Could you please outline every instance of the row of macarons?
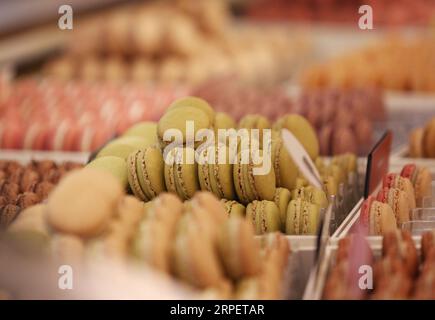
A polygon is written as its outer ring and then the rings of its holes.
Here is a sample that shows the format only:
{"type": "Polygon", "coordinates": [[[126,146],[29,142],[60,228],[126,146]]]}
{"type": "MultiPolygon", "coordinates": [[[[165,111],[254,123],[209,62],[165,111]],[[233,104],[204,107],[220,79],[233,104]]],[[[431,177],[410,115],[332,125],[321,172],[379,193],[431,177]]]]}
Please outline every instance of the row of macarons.
{"type": "Polygon", "coordinates": [[[403,167],[400,173],[389,173],[383,178],[381,188],[376,196],[370,195],[365,201],[362,206],[360,216],[361,221],[370,235],[380,235],[388,232],[394,230],[412,219],[412,210],[418,207],[422,207],[424,198],[432,195],[432,177],[428,168],[423,166],[417,166],[414,164],[408,164],[403,167]]]}
{"type": "Polygon", "coordinates": [[[150,266],[205,292],[207,297],[220,298],[266,298],[277,299],[283,297],[283,281],[290,251],[289,243],[281,233],[275,232],[261,238],[255,238],[255,231],[250,221],[237,215],[228,215],[222,202],[209,192],[198,192],[191,200],[183,202],[176,196],[169,193],[162,193],[152,201],[145,203],[130,195],[126,194],[118,180],[111,174],[90,167],[70,172],[51,193],[47,202],[27,208],[10,226],[1,238],[13,247],[27,253],[31,252],[56,263],[85,266],[96,259],[108,259],[124,263],[150,266]]]}

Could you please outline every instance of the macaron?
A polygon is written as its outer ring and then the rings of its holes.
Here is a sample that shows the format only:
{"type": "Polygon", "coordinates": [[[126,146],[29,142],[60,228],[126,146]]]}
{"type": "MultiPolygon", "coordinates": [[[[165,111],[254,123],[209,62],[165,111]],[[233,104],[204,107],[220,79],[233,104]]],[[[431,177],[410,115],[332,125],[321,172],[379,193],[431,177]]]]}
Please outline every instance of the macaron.
{"type": "Polygon", "coordinates": [[[147,147],[152,146],[154,143],[153,139],[147,140],[143,138],[132,136],[128,136],[126,137],[121,137],[114,140],[109,143],[99,151],[96,157],[111,156],[115,156],[119,157],[123,159],[127,159],[128,155],[134,151],[138,149],[143,149],[147,147]]]}
{"type": "Polygon", "coordinates": [[[244,217],[246,213],[246,207],[238,202],[234,200],[231,200],[221,199],[221,201],[224,205],[225,210],[229,217],[233,216],[234,215],[244,217]]]}
{"type": "Polygon", "coordinates": [[[423,204],[423,197],[431,196],[432,192],[432,177],[430,172],[427,167],[418,167],[413,164],[408,164],[403,167],[401,172],[401,176],[410,180],[414,188],[415,195],[416,203],[420,208],[423,204]]]}
{"type": "Polygon", "coordinates": [[[410,209],[411,210],[412,210],[417,207],[416,206],[415,194],[414,189],[411,182],[408,178],[401,177],[399,174],[391,173],[385,176],[383,180],[383,188],[387,187],[388,188],[397,188],[405,192],[407,196],[410,209]]]}
{"type": "Polygon", "coordinates": [[[425,157],[431,158],[435,158],[435,118],[434,116],[426,125],[424,129],[422,144],[423,144],[423,153],[425,157]]]}
{"type": "Polygon", "coordinates": [[[269,120],[265,117],[261,115],[257,114],[248,114],[243,117],[239,122],[239,128],[254,129],[255,129],[259,130],[258,135],[261,149],[262,148],[263,142],[263,130],[266,129],[271,129],[271,124],[269,120]]]}
{"type": "Polygon", "coordinates": [[[164,164],[162,152],[158,146],[152,146],[144,149],[138,149],[130,154],[127,159],[127,175],[130,188],[135,195],[141,200],[148,201],[152,199],[162,192],[166,191],[166,187],[164,177],[164,164]]]}
{"type": "Polygon", "coordinates": [[[246,218],[251,221],[254,227],[256,235],[261,235],[270,232],[278,231],[281,229],[280,212],[278,207],[273,201],[263,200],[261,201],[255,200],[249,204],[246,208],[246,218]]]}
{"type": "Polygon", "coordinates": [[[375,200],[375,197],[369,196],[364,202],[361,209],[360,214],[360,221],[367,231],[369,235],[382,235],[392,231],[395,231],[397,227],[397,222],[394,213],[389,205],[375,200]]]}
{"type": "Polygon", "coordinates": [[[384,188],[380,190],[377,196],[377,201],[379,201],[388,204],[392,209],[399,227],[401,224],[410,220],[410,210],[408,201],[407,197],[405,193],[399,189],[395,188],[384,188]]]}
{"type": "Polygon", "coordinates": [[[254,230],[252,225],[250,222],[239,216],[232,216],[227,219],[221,227],[218,240],[218,251],[226,273],[231,279],[237,280],[247,276],[252,276],[258,273],[260,269],[260,263],[259,246],[254,237],[254,230]]]}
{"type": "Polygon", "coordinates": [[[294,189],[296,184],[296,180],[298,176],[298,169],[290,156],[284,146],[282,139],[279,135],[275,135],[272,140],[272,144],[271,148],[272,152],[272,161],[276,178],[276,186],[285,188],[289,190],[294,189]]]}
{"type": "Polygon", "coordinates": [[[179,198],[175,195],[167,192],[164,192],[145,205],[145,215],[146,219],[153,219],[161,221],[172,230],[171,232],[175,230],[175,226],[182,215],[184,209],[183,204],[179,198]]]}
{"type": "Polygon", "coordinates": [[[214,126],[215,130],[221,129],[225,129],[236,128],[237,126],[236,122],[235,121],[228,113],[222,112],[216,112],[215,115],[214,122],[214,126]]]}
{"type": "Polygon", "coordinates": [[[316,132],[307,119],[300,115],[296,114],[289,114],[277,120],[273,128],[279,130],[284,128],[288,130],[295,135],[295,137],[299,140],[310,156],[313,160],[317,158],[319,154],[319,143],[317,137],[316,132]]]}
{"type": "Polygon", "coordinates": [[[209,118],[213,125],[213,122],[215,117],[215,113],[213,109],[208,103],[208,102],[201,98],[192,96],[186,96],[188,97],[183,97],[176,100],[169,106],[167,110],[169,111],[180,108],[182,109],[186,107],[191,107],[195,108],[200,111],[204,112],[209,118]]]}
{"type": "Polygon", "coordinates": [[[209,192],[201,191],[195,193],[194,197],[189,202],[191,208],[195,209],[197,207],[204,209],[209,215],[214,224],[218,226],[222,224],[223,222],[227,220],[227,215],[225,209],[223,205],[215,195],[209,192]]]}
{"type": "Polygon", "coordinates": [[[413,158],[420,158],[424,157],[423,144],[424,128],[417,128],[412,130],[409,136],[409,156],[413,158]]]}
{"type": "MultiPolygon", "coordinates": [[[[191,106],[182,106],[170,109],[161,117],[158,123],[158,128],[157,126],[159,140],[162,147],[164,147],[171,143],[181,144],[185,144],[187,140],[189,131],[187,127],[190,122],[193,126],[192,130],[193,136],[188,138],[194,139],[197,132],[203,129],[209,129],[212,127],[214,118],[210,119],[209,114],[199,108],[191,106]]],[[[200,141],[194,141],[196,147],[202,142],[200,141]]]]}
{"type": "Polygon", "coordinates": [[[171,235],[170,230],[162,221],[156,220],[146,220],[141,222],[138,229],[139,229],[132,241],[132,254],[137,260],[146,262],[147,264],[160,271],[168,274],[170,270],[170,257],[173,237],[171,235]]]}
{"type": "Polygon", "coordinates": [[[79,236],[86,237],[94,236],[102,232],[107,225],[110,218],[116,214],[116,206],[123,194],[122,184],[112,175],[106,172],[91,168],[80,169],[67,174],[49,196],[47,203],[47,221],[54,230],[79,236]]]}
{"type": "Polygon", "coordinates": [[[134,136],[144,138],[151,141],[154,140],[154,144],[158,142],[157,131],[157,124],[156,122],[148,121],[144,121],[136,124],[129,128],[124,132],[122,136],[134,136]]]}
{"type": "Polygon", "coordinates": [[[269,233],[265,236],[261,237],[260,242],[262,252],[262,256],[267,260],[273,260],[278,265],[279,265],[282,272],[285,272],[285,268],[287,267],[291,250],[289,241],[286,236],[279,232],[275,232],[273,233],[269,233]]]}
{"type": "Polygon", "coordinates": [[[286,220],[286,234],[293,235],[312,235],[316,234],[319,222],[320,208],[315,204],[303,200],[299,198],[295,200],[291,200],[288,206],[286,220]]]}
{"type": "Polygon", "coordinates": [[[118,179],[124,189],[128,188],[127,169],[126,161],[122,158],[114,156],[106,156],[100,157],[95,159],[85,166],[88,168],[92,168],[110,173],[117,179],[118,179]]]}
{"type": "Polygon", "coordinates": [[[78,237],[73,235],[63,234],[57,234],[52,237],[50,245],[51,245],[51,255],[54,260],[59,264],[78,265],[82,263],[84,258],[84,243],[82,239],[78,237]]]}
{"type": "Polygon", "coordinates": [[[288,205],[291,199],[291,194],[289,190],[285,188],[276,188],[274,199],[274,202],[277,206],[279,210],[280,214],[280,220],[281,228],[284,229],[285,225],[287,210],[288,205]]]}
{"type": "Polygon", "coordinates": [[[324,184],[324,190],[326,191],[328,198],[332,195],[337,195],[338,193],[338,185],[336,179],[332,176],[322,176],[323,186],[324,184]]]}
{"type": "Polygon", "coordinates": [[[326,208],[328,205],[328,200],[325,192],[324,191],[319,189],[312,186],[306,186],[293,190],[292,193],[292,199],[296,199],[301,198],[301,199],[317,205],[321,208],[326,208]]]}
{"type": "Polygon", "coordinates": [[[208,236],[202,232],[196,224],[187,223],[177,234],[174,241],[172,251],[172,273],[182,280],[198,288],[219,287],[224,279],[224,270],[222,269],[217,251],[213,249],[214,244],[210,242],[208,236]]]}
{"type": "Polygon", "coordinates": [[[178,195],[181,199],[186,200],[192,198],[196,191],[200,191],[200,186],[198,178],[198,169],[197,163],[194,158],[195,150],[189,147],[181,148],[183,147],[177,147],[170,150],[165,160],[164,171],[165,184],[168,191],[178,195]]]}
{"type": "Polygon", "coordinates": [[[229,148],[223,144],[217,144],[216,146],[212,145],[204,149],[200,154],[202,160],[198,164],[198,176],[201,189],[214,193],[218,198],[235,199],[236,196],[233,179],[233,161],[230,160],[230,155],[229,148]]]}

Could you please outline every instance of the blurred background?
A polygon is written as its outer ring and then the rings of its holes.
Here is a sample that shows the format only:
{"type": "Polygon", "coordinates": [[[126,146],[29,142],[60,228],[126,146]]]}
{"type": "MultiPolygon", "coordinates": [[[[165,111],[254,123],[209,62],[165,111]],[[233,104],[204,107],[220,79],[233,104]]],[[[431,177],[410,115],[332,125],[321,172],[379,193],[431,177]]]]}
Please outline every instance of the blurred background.
{"type": "Polygon", "coordinates": [[[63,2],[54,0],[2,0],[0,4],[0,107],[1,149],[91,151],[137,121],[158,119],[170,102],[177,97],[192,94],[206,98],[216,109],[228,112],[237,119],[247,113],[261,113],[273,119],[284,113],[295,112],[305,115],[316,128],[322,145],[322,153],[326,155],[344,151],[366,153],[376,139],[388,127],[395,131],[395,148],[405,144],[411,129],[424,124],[424,120],[434,113],[435,71],[435,0],[396,1],[318,0],[301,1],[269,0],[163,0],[159,1],[75,0],[68,2],[73,11],[73,30],[61,30],[57,24],[62,15],[58,11],[63,2]],[[357,26],[361,15],[357,10],[364,4],[373,8],[373,30],[362,30],[357,26]],[[47,142],[61,127],[63,131],[72,131],[72,143],[59,145],[47,142]],[[346,127],[349,140],[335,148],[330,140],[337,128],[346,127]],[[96,132],[91,142],[84,142],[84,132],[90,127],[96,132]],[[25,138],[29,135],[42,137],[38,139],[25,138]]]}

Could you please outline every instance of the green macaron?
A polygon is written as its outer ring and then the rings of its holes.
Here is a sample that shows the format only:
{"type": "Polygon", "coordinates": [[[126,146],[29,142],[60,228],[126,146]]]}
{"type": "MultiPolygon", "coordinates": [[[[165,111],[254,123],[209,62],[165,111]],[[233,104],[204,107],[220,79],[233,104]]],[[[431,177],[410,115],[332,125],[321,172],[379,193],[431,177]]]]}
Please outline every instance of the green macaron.
{"type": "Polygon", "coordinates": [[[229,216],[233,216],[234,215],[244,217],[246,213],[246,207],[234,200],[230,200],[222,199],[221,201],[224,205],[226,211],[229,216]]]}
{"type": "Polygon", "coordinates": [[[98,153],[96,158],[106,156],[116,156],[127,160],[128,155],[134,151],[138,149],[145,148],[151,146],[155,144],[155,139],[149,139],[142,137],[130,136],[125,137],[121,137],[114,140],[101,149],[99,153],[98,153]]]}
{"type": "Polygon", "coordinates": [[[198,164],[198,175],[201,189],[212,192],[219,198],[234,199],[235,197],[235,192],[233,180],[233,168],[232,161],[230,161],[230,153],[228,147],[223,144],[218,144],[217,146],[212,145],[200,152],[203,162],[198,164]]]}
{"type": "Polygon", "coordinates": [[[198,173],[197,164],[194,158],[194,149],[187,147],[176,147],[169,151],[167,158],[165,161],[164,170],[165,183],[167,190],[178,195],[181,199],[186,200],[192,198],[196,191],[200,191],[200,186],[198,178],[198,173]]]}
{"type": "Polygon", "coordinates": [[[248,204],[246,208],[246,218],[250,221],[252,221],[256,234],[259,235],[264,234],[270,232],[280,231],[281,227],[280,220],[280,214],[279,209],[276,204],[272,201],[262,200],[264,201],[258,201],[256,200],[248,204]]]}
{"type": "Polygon", "coordinates": [[[129,180],[130,188],[134,194],[142,200],[149,201],[166,190],[164,178],[164,164],[161,150],[157,146],[153,146],[143,149],[139,149],[129,155],[127,162],[128,182],[129,180]]]}
{"type": "MultiPolygon", "coordinates": [[[[193,135],[190,139],[194,139],[197,132],[204,129],[210,129],[212,126],[212,121],[207,113],[198,108],[191,106],[182,106],[170,109],[160,118],[157,126],[158,138],[161,146],[164,147],[173,142],[177,144],[185,144],[188,138],[189,131],[188,126],[189,122],[193,125],[192,130],[193,135]]],[[[195,146],[201,145],[202,141],[195,141],[195,146]]]]}
{"type": "Polygon", "coordinates": [[[275,185],[276,183],[274,170],[271,161],[263,151],[259,149],[259,158],[254,161],[252,155],[245,154],[246,158],[242,154],[245,152],[249,153],[248,149],[239,152],[237,156],[236,162],[233,167],[233,176],[236,193],[241,203],[246,204],[254,200],[273,200],[275,193],[275,185]],[[266,172],[256,172],[256,169],[262,168],[266,161],[269,161],[269,166],[265,165],[266,172]]]}
{"type": "Polygon", "coordinates": [[[279,135],[274,135],[272,142],[272,157],[273,165],[276,177],[276,183],[277,187],[282,187],[286,188],[290,190],[294,189],[296,185],[296,181],[298,177],[298,169],[294,162],[288,153],[283,144],[282,137],[279,135]]]}
{"type": "Polygon", "coordinates": [[[215,117],[215,113],[213,109],[208,103],[208,102],[201,98],[192,96],[187,96],[189,97],[183,97],[176,100],[168,107],[168,111],[169,111],[180,108],[191,107],[195,108],[207,114],[208,117],[213,124],[215,117]]]}
{"type": "Polygon", "coordinates": [[[284,228],[286,219],[287,209],[289,203],[291,199],[291,194],[289,190],[285,188],[276,188],[274,199],[275,204],[276,204],[279,209],[280,215],[281,227],[284,228]]]}
{"type": "Polygon", "coordinates": [[[106,156],[100,157],[95,159],[85,166],[90,168],[94,168],[108,172],[115,176],[121,183],[125,190],[128,185],[127,171],[127,167],[126,162],[123,158],[121,158],[114,156],[106,156]]]}
{"type": "Polygon", "coordinates": [[[321,208],[325,208],[328,206],[328,202],[326,193],[322,190],[319,189],[312,186],[304,186],[306,187],[301,187],[293,190],[292,193],[292,199],[296,199],[301,198],[301,199],[317,205],[321,208]]]}
{"type": "Polygon", "coordinates": [[[155,144],[156,143],[158,142],[157,131],[157,124],[156,122],[148,121],[143,121],[145,122],[140,122],[127,129],[123,134],[123,136],[133,136],[140,137],[144,138],[148,140],[153,140],[155,144]]]}
{"type": "Polygon", "coordinates": [[[287,211],[286,224],[286,234],[293,235],[312,235],[316,234],[318,226],[320,210],[319,206],[298,198],[298,199],[290,201],[287,211]]]}
{"type": "Polygon", "coordinates": [[[274,125],[275,129],[279,130],[284,128],[290,131],[299,141],[303,145],[307,152],[313,160],[317,158],[319,154],[319,144],[316,132],[310,123],[303,116],[296,114],[290,114],[278,119],[274,125]]]}

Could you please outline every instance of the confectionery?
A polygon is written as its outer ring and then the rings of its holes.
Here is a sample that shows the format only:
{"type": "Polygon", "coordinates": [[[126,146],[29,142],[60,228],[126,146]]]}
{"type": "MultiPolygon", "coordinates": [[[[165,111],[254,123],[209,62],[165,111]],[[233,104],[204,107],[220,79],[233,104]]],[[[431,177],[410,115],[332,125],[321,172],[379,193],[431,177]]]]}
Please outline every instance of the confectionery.
{"type": "MultiPolygon", "coordinates": [[[[435,300],[435,43],[434,32],[435,4],[433,0],[393,0],[300,1],[180,0],[94,1],[72,0],[56,8],[51,1],[0,1],[0,300],[171,300],[169,310],[162,303],[142,302],[152,314],[206,318],[210,314],[278,317],[296,312],[297,305],[248,302],[239,303],[215,302],[212,309],[204,300],[417,300],[413,311],[417,317],[424,312],[420,299],[435,300]]],[[[322,302],[321,312],[330,305],[322,302]]]]}

